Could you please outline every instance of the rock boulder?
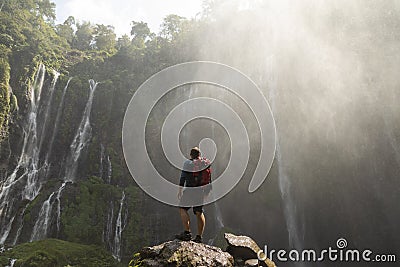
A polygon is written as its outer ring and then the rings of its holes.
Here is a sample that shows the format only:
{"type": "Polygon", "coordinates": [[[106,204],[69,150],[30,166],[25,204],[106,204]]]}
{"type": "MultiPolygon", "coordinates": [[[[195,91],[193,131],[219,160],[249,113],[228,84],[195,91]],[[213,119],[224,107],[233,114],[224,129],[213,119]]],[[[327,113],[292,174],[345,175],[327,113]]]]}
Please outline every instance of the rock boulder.
{"type": "Polygon", "coordinates": [[[176,266],[178,267],[183,266],[226,267],[232,267],[234,262],[233,257],[228,253],[223,251],[219,248],[204,244],[196,243],[192,241],[186,241],[172,240],[174,241],[169,241],[156,246],[143,248],[131,262],[130,266],[150,267],[151,266],[176,266]]]}

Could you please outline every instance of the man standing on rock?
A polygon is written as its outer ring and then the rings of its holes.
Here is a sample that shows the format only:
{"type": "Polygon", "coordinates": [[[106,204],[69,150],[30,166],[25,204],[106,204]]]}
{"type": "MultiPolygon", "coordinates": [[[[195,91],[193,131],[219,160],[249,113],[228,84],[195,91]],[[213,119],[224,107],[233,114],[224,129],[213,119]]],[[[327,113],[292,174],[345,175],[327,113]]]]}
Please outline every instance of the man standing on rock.
{"type": "MultiPolygon", "coordinates": [[[[204,199],[209,195],[211,188],[211,174],[210,161],[205,158],[200,157],[201,153],[198,147],[193,147],[190,152],[190,159],[185,160],[179,183],[180,187],[178,193],[178,198],[182,204],[187,199],[198,200],[197,203],[203,203],[204,199]],[[183,187],[196,187],[199,186],[205,186],[202,195],[192,195],[186,190],[181,191],[183,187]]],[[[205,226],[205,216],[203,212],[203,205],[198,205],[200,206],[188,207],[182,206],[179,208],[181,220],[184,228],[184,232],[176,236],[176,238],[185,241],[191,240],[190,221],[190,217],[187,211],[192,207],[197,219],[197,234],[193,241],[200,243],[202,242],[202,237],[205,226]]]]}

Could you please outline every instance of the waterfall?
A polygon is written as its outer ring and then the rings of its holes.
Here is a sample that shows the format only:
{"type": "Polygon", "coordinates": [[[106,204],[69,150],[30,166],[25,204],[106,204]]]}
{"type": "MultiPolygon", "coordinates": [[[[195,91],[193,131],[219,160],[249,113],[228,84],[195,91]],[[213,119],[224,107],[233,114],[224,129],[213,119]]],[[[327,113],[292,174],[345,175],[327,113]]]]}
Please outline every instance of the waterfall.
{"type": "Polygon", "coordinates": [[[14,209],[14,201],[19,194],[21,194],[21,189],[13,188],[17,183],[24,178],[27,178],[26,186],[22,193],[22,197],[31,200],[37,195],[40,185],[37,184],[37,175],[39,171],[38,167],[39,159],[39,155],[37,129],[37,123],[38,111],[40,103],[41,94],[45,76],[45,66],[41,64],[36,73],[34,81],[29,91],[30,101],[30,105],[26,122],[23,128],[23,142],[21,152],[16,166],[11,175],[1,182],[0,197],[0,244],[4,244],[4,243],[8,236],[12,225],[12,221],[16,218],[11,213],[14,209]]]}
{"type": "Polygon", "coordinates": [[[112,171],[112,164],[109,156],[107,156],[107,183],[109,184],[111,183],[112,171]]]}
{"type": "Polygon", "coordinates": [[[57,230],[57,234],[59,233],[60,229],[61,210],[61,196],[62,192],[64,189],[67,183],[68,182],[63,182],[61,186],[57,192],[56,199],[55,201],[57,201],[57,216],[56,220],[57,230]]]}
{"type": "MultiPolygon", "coordinates": [[[[23,197],[31,201],[37,196],[39,192],[41,187],[41,183],[39,181],[41,168],[39,168],[40,146],[40,141],[38,145],[38,138],[42,139],[44,136],[38,136],[38,113],[40,105],[43,84],[45,75],[45,69],[44,65],[41,65],[42,69],[42,73],[39,84],[38,88],[32,88],[31,93],[31,111],[29,115],[28,131],[27,135],[31,138],[28,138],[27,149],[25,156],[27,161],[27,179],[25,187],[23,191],[23,197]],[[34,94],[37,89],[37,96],[34,94]]],[[[50,87],[50,94],[52,97],[52,90],[54,89],[55,83],[59,76],[55,75],[53,79],[52,84],[50,87]]],[[[51,107],[51,103],[47,103],[47,107],[51,107]]],[[[41,134],[44,134],[45,129],[42,129],[41,134]]],[[[49,112],[50,108],[45,111],[49,112]]],[[[51,101],[50,97],[47,101],[51,101]]],[[[47,126],[44,123],[43,127],[47,126]]],[[[46,113],[45,117],[49,115],[46,113]]]]}
{"type": "Polygon", "coordinates": [[[104,146],[102,143],[100,146],[100,162],[99,173],[101,178],[103,178],[104,175],[103,174],[104,169],[103,164],[104,156],[105,158],[104,146]]]}
{"type": "Polygon", "coordinates": [[[45,134],[47,126],[48,118],[50,113],[52,101],[54,93],[54,91],[58,78],[60,74],[57,71],[53,71],[53,75],[54,77],[51,83],[49,90],[49,96],[44,115],[43,123],[41,132],[40,136],[39,151],[41,150],[45,138],[45,134]]]}
{"type": "Polygon", "coordinates": [[[218,231],[224,227],[224,225],[222,215],[218,204],[216,203],[218,202],[214,202],[214,208],[216,219],[216,223],[217,229],[218,231]]]}
{"type": "Polygon", "coordinates": [[[63,90],[60,102],[57,110],[56,119],[55,119],[53,132],[49,142],[48,151],[45,158],[45,163],[46,167],[48,165],[48,161],[51,155],[52,150],[55,138],[58,132],[58,128],[62,111],[64,104],[64,100],[67,89],[72,78],[69,78],[69,79],[63,90]]]}
{"type": "MultiPolygon", "coordinates": [[[[290,179],[285,172],[283,165],[279,134],[278,127],[277,124],[276,154],[276,158],[278,166],[278,174],[279,188],[281,196],[283,203],[284,210],[283,211],[286,223],[288,233],[289,245],[292,248],[298,249],[302,248],[301,240],[299,236],[300,232],[299,227],[297,216],[297,209],[295,201],[292,194],[293,193],[290,179]]],[[[269,96],[272,110],[276,117],[277,111],[276,103],[277,85],[277,80],[273,73],[273,65],[274,57],[273,55],[268,59],[268,63],[269,81],[270,91],[269,96]]]]}
{"type": "Polygon", "coordinates": [[[70,153],[67,159],[65,169],[66,169],[66,173],[64,181],[68,181],[73,182],[75,179],[76,172],[78,164],[78,161],[82,151],[86,146],[89,140],[91,135],[90,116],[93,99],[94,93],[98,84],[93,80],[89,80],[90,86],[90,91],[88,100],[84,111],[83,116],[78,129],[72,143],[70,147],[70,153]]]}
{"type": "Polygon", "coordinates": [[[99,172],[100,176],[103,180],[109,184],[111,183],[112,173],[112,165],[109,154],[106,157],[105,149],[102,143],[101,145],[100,152],[100,165],[99,172]],[[104,161],[106,161],[106,168],[104,168],[104,161]]]}
{"type": "Polygon", "coordinates": [[[215,218],[214,217],[215,228],[215,232],[214,236],[210,239],[208,241],[208,245],[214,245],[215,241],[215,240],[220,234],[222,229],[225,227],[223,221],[222,214],[218,205],[217,202],[214,202],[213,205],[214,210],[214,214],[215,218]]]}
{"type": "Polygon", "coordinates": [[[122,218],[122,214],[123,206],[125,199],[125,193],[123,190],[122,195],[122,197],[121,197],[119,210],[115,227],[115,233],[113,245],[112,249],[112,253],[114,257],[115,258],[119,261],[121,261],[121,246],[122,232],[124,228],[124,224],[122,218]]]}
{"type": "Polygon", "coordinates": [[[52,216],[53,204],[57,201],[57,216],[56,220],[57,226],[57,234],[60,228],[61,204],[61,195],[67,183],[74,181],[79,158],[83,149],[87,144],[90,138],[90,133],[91,129],[90,122],[90,113],[92,105],[94,92],[98,83],[96,83],[92,80],[90,80],[90,91],[88,100],[79,126],[70,148],[71,149],[66,162],[65,171],[63,182],[57,191],[53,192],[47,200],[42,205],[40,213],[36,221],[31,240],[39,240],[47,237],[47,233],[53,220],[52,216]],[[53,202],[51,200],[56,193],[56,198],[53,202]]]}
{"type": "Polygon", "coordinates": [[[24,225],[24,220],[25,212],[29,205],[29,202],[24,208],[22,212],[21,213],[20,220],[20,224],[16,233],[14,240],[12,244],[13,246],[16,245],[20,235],[23,227],[24,225]]]}
{"type": "Polygon", "coordinates": [[[292,194],[291,187],[291,183],[289,178],[286,174],[283,169],[282,162],[280,147],[279,143],[277,143],[276,150],[276,157],[278,164],[279,186],[280,191],[284,206],[284,214],[286,222],[289,238],[289,244],[291,248],[295,248],[297,249],[301,248],[301,242],[299,236],[299,232],[297,220],[297,208],[294,200],[292,194]]]}
{"type": "Polygon", "coordinates": [[[0,239],[0,244],[4,244],[10,232],[12,224],[15,218],[15,216],[13,216],[6,226],[2,230],[2,235],[0,239]]]}
{"type": "Polygon", "coordinates": [[[5,266],[7,267],[14,267],[14,265],[17,260],[18,259],[11,259],[10,261],[10,265],[5,266]]]}
{"type": "Polygon", "coordinates": [[[52,207],[51,200],[56,192],[53,192],[43,204],[39,213],[38,219],[37,220],[32,231],[32,233],[30,241],[34,241],[39,240],[46,238],[48,229],[50,224],[51,224],[51,217],[52,207]]]}
{"type": "Polygon", "coordinates": [[[107,243],[109,249],[111,250],[112,248],[111,240],[112,238],[113,225],[114,211],[114,206],[112,201],[110,201],[110,207],[109,211],[107,215],[107,219],[105,231],[103,231],[103,242],[107,243]]]}

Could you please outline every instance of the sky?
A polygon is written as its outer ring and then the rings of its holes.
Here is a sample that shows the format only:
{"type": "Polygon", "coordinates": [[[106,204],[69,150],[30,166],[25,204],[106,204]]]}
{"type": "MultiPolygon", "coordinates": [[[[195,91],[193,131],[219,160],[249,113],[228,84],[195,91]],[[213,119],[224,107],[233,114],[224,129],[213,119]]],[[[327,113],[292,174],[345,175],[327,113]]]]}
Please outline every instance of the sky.
{"type": "Polygon", "coordinates": [[[77,21],[89,21],[96,24],[113,25],[118,36],[130,33],[132,21],[143,21],[148,23],[148,25],[153,32],[158,33],[160,24],[162,23],[163,18],[170,14],[175,14],[189,18],[195,17],[201,10],[202,0],[52,0],[56,5],[57,24],[63,23],[68,16],[74,16],[77,21]]]}

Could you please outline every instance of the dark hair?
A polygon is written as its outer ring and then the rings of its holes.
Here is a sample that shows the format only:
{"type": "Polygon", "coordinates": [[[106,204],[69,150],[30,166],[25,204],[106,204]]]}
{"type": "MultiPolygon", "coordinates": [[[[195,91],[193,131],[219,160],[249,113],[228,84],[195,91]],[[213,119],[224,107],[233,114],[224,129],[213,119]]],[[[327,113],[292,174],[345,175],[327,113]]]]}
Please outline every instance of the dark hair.
{"type": "Polygon", "coordinates": [[[199,157],[200,155],[200,151],[198,147],[193,147],[190,152],[190,154],[191,158],[192,158],[194,159],[199,157]]]}

